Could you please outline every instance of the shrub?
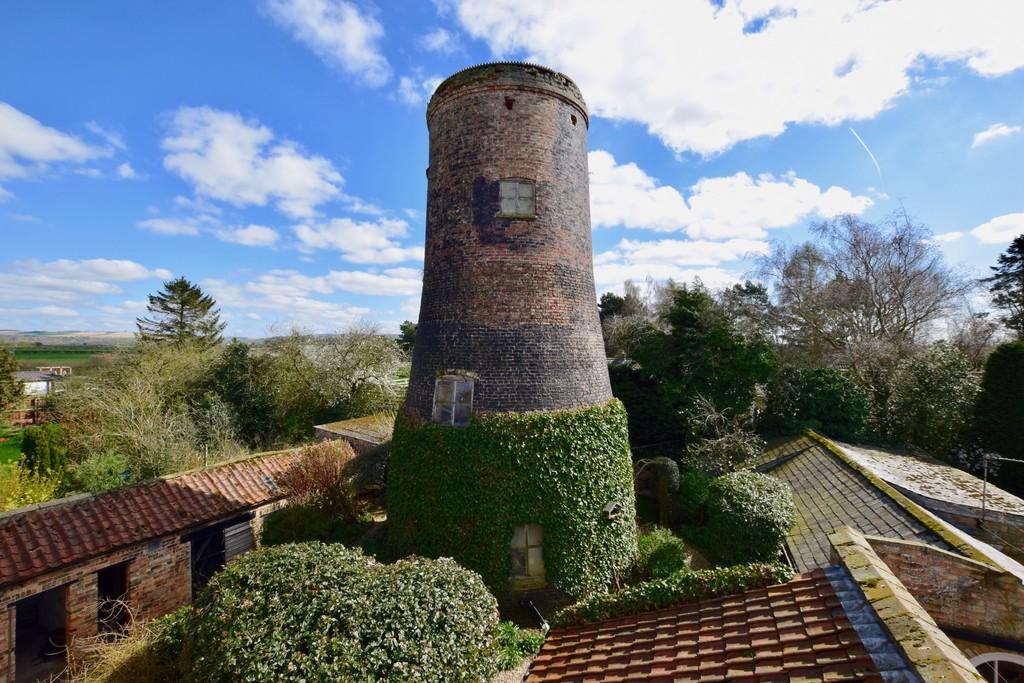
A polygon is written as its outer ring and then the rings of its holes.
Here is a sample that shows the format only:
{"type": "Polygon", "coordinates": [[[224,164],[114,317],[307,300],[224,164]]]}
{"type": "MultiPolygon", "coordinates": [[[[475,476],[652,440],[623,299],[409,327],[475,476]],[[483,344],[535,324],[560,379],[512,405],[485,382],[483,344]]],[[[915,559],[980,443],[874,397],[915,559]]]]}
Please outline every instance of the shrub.
{"type": "Polygon", "coordinates": [[[698,469],[688,469],[681,476],[678,497],[679,505],[685,516],[690,522],[699,522],[703,519],[710,486],[711,478],[698,469]]]}
{"type": "Polygon", "coordinates": [[[304,505],[289,505],[267,516],[264,520],[261,533],[261,545],[269,546],[316,541],[326,542],[331,540],[334,525],[332,519],[316,508],[304,505]]]}
{"type": "Polygon", "coordinates": [[[497,667],[499,671],[508,671],[516,668],[527,658],[535,655],[540,649],[544,641],[544,635],[536,630],[519,628],[513,622],[501,622],[498,631],[496,646],[497,650],[497,667]]]}
{"type": "Polygon", "coordinates": [[[661,527],[654,527],[651,531],[641,534],[638,538],[638,550],[635,571],[636,577],[642,580],[665,577],[687,567],[687,549],[685,543],[668,529],[661,527]]]}
{"type": "Polygon", "coordinates": [[[130,466],[128,458],[117,453],[107,452],[88,456],[85,460],[70,467],[68,473],[71,489],[79,491],[84,491],[96,493],[126,485],[130,466]]]}
{"type": "Polygon", "coordinates": [[[66,431],[57,423],[48,423],[38,426],[31,426],[24,429],[21,451],[23,455],[22,464],[27,468],[39,474],[62,473],[65,467],[68,448],[66,431]]]}
{"type": "Polygon", "coordinates": [[[360,552],[337,545],[310,543],[261,549],[241,557],[214,578],[196,603],[197,613],[188,644],[192,648],[190,668],[195,681],[284,681],[475,681],[488,678],[494,670],[494,639],[498,623],[496,602],[478,576],[449,560],[410,559],[382,566],[360,552]]]}
{"type": "Polygon", "coordinates": [[[561,626],[581,624],[634,614],[680,604],[736,594],[754,588],[763,587],[787,581],[793,576],[789,567],[779,564],[755,563],[695,571],[680,571],[666,577],[630,586],[616,593],[594,595],[557,612],[552,619],[552,625],[561,626]]]}
{"type": "Polygon", "coordinates": [[[676,462],[668,457],[661,456],[637,462],[640,469],[649,468],[653,473],[658,505],[658,523],[666,526],[670,525],[672,515],[670,494],[678,491],[680,481],[679,468],[676,462]]]}
{"type": "Polygon", "coordinates": [[[338,516],[347,521],[355,521],[364,507],[358,498],[346,469],[356,456],[349,442],[342,440],[316,442],[302,448],[299,458],[277,479],[293,505],[315,508],[330,517],[338,516]]]}
{"type": "Polygon", "coordinates": [[[981,382],[981,391],[977,399],[975,415],[975,429],[983,447],[1006,457],[1024,459],[1024,396],[1021,391],[1024,386],[1024,340],[1000,345],[987,360],[981,382]]]}
{"type": "Polygon", "coordinates": [[[15,463],[0,464],[0,512],[12,510],[44,502],[55,498],[58,494],[61,482],[59,476],[52,474],[38,474],[15,463]]]}
{"type": "Polygon", "coordinates": [[[810,428],[838,439],[857,440],[869,435],[870,397],[845,371],[829,368],[806,368],[786,367],[768,385],[766,408],[759,419],[760,428],[764,433],[791,434],[810,428]]]}
{"type": "Polygon", "coordinates": [[[975,401],[980,388],[978,375],[963,352],[938,342],[922,352],[900,362],[894,374],[891,391],[886,402],[882,422],[886,436],[901,442],[918,447],[939,458],[950,459],[952,451],[960,442],[973,416],[975,401]]]}
{"type": "Polygon", "coordinates": [[[795,509],[790,489],[787,484],[771,476],[751,471],[741,471],[720,477],[710,484],[706,532],[707,549],[719,564],[735,564],[760,561],[769,562],[778,559],[786,534],[794,523],[795,509]]]}
{"type": "Polygon", "coordinates": [[[764,449],[764,441],[747,427],[748,416],[744,414],[732,417],[716,409],[715,405],[706,399],[698,397],[691,413],[691,433],[697,436],[688,442],[683,461],[689,468],[700,470],[709,475],[715,476],[732,471],[744,462],[754,459],[761,455],[764,449]]]}

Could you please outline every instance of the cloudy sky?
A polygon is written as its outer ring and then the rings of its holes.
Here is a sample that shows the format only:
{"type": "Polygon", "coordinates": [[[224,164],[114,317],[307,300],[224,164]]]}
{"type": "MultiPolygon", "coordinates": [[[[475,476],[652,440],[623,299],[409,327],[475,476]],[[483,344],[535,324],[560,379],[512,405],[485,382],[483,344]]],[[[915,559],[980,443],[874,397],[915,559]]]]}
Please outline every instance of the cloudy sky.
{"type": "Polygon", "coordinates": [[[5,1],[0,17],[0,330],[128,330],[162,280],[182,274],[215,294],[235,336],[260,336],[292,324],[326,332],[371,319],[389,330],[418,313],[427,164],[426,101],[441,78],[468,65],[496,59],[527,59],[564,71],[580,85],[591,109],[590,162],[596,280],[599,292],[619,288],[624,278],[700,278],[714,286],[742,278],[773,240],[805,240],[809,223],[844,212],[877,218],[901,207],[930,227],[951,261],[980,276],[1024,225],[1024,39],[1024,4],[1016,0],[634,0],[445,0],[427,1],[271,0],[71,3],[5,1]]]}

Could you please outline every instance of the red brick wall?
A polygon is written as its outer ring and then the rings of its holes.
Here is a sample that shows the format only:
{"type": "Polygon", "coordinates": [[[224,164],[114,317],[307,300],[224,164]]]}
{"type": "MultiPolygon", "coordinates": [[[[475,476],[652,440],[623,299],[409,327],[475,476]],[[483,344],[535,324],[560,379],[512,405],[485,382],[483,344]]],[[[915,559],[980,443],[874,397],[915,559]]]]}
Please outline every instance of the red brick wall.
{"type": "Polygon", "coordinates": [[[999,572],[975,561],[919,543],[868,537],[869,543],[879,556],[941,627],[952,627],[1024,642],[1024,590],[1019,579],[1010,574],[999,572]]]}
{"type": "Polygon", "coordinates": [[[612,398],[597,308],[593,273],[589,199],[586,107],[576,86],[561,74],[525,65],[498,64],[468,69],[448,79],[434,94],[427,111],[430,145],[423,290],[406,409],[426,420],[430,418],[435,378],[445,373],[475,376],[474,411],[491,412],[568,409],[593,405],[612,398]],[[536,216],[528,219],[500,217],[499,180],[512,178],[527,179],[535,184],[536,216]]]}

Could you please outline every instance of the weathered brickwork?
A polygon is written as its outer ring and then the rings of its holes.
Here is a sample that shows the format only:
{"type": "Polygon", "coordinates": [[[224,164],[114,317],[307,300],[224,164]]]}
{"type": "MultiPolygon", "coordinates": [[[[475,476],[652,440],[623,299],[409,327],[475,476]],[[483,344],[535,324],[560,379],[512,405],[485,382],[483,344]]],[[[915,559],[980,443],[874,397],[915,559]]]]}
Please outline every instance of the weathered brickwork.
{"type": "Polygon", "coordinates": [[[461,71],[439,86],[427,108],[430,148],[423,294],[406,407],[423,418],[430,417],[436,376],[462,373],[475,377],[474,410],[482,413],[579,408],[610,400],[611,395],[594,288],[590,221],[586,107],[577,87],[566,77],[550,70],[522,64],[492,64],[461,71]],[[499,181],[516,177],[535,183],[536,217],[515,219],[500,217],[499,181]]]}
{"type": "Polygon", "coordinates": [[[1006,572],[999,572],[976,561],[920,543],[868,536],[868,541],[873,549],[941,627],[963,630],[998,638],[1024,642],[1024,590],[1019,579],[1006,572]]]}
{"type": "MultiPolygon", "coordinates": [[[[181,541],[179,534],[126,547],[97,558],[50,573],[0,591],[0,682],[14,681],[15,623],[15,602],[56,587],[65,587],[65,613],[68,642],[72,648],[78,640],[97,634],[98,589],[96,573],[101,569],[126,562],[128,586],[127,602],[138,619],[154,619],[192,602],[192,581],[190,563],[190,543],[181,541]]],[[[265,516],[285,505],[283,499],[254,509],[251,522],[257,542],[265,516]]]]}

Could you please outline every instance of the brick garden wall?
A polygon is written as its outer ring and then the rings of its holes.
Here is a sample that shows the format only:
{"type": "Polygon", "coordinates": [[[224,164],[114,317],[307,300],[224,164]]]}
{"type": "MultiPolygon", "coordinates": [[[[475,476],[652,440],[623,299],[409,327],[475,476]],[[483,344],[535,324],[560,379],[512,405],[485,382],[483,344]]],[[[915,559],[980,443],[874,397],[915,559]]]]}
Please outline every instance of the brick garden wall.
{"type": "Polygon", "coordinates": [[[474,411],[499,412],[577,408],[601,403],[612,397],[597,309],[593,273],[589,199],[586,108],[578,89],[567,77],[544,69],[507,64],[479,67],[456,74],[437,89],[427,110],[430,145],[423,293],[406,408],[424,419],[430,418],[435,378],[445,373],[475,376],[474,411]],[[499,180],[512,178],[528,179],[535,183],[536,217],[527,219],[500,218],[499,180]]]}
{"type": "Polygon", "coordinates": [[[1018,641],[1024,641],[1024,590],[1019,579],[1010,574],[996,571],[978,562],[916,542],[867,537],[871,546],[879,556],[941,627],[951,627],[1018,641]]]}

